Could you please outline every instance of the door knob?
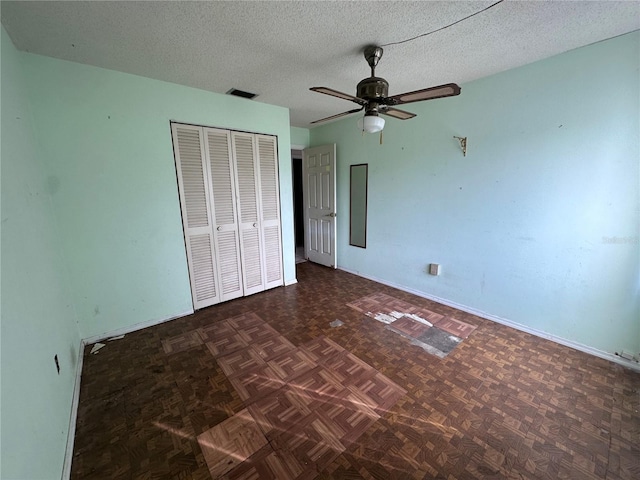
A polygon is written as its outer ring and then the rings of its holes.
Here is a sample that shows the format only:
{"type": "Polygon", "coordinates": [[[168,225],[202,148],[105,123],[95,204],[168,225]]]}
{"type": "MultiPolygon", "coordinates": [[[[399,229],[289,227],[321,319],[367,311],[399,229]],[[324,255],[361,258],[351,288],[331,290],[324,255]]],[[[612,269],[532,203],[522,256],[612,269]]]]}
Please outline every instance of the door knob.
{"type": "Polygon", "coordinates": [[[217,229],[217,231],[221,231],[221,226],[218,226],[217,229]]]}
{"type": "Polygon", "coordinates": [[[253,223],[253,227],[256,228],[257,227],[257,223],[253,223]]]}
{"type": "Polygon", "coordinates": [[[333,218],[337,217],[337,214],[333,212],[328,215],[326,215],[333,218]]]}

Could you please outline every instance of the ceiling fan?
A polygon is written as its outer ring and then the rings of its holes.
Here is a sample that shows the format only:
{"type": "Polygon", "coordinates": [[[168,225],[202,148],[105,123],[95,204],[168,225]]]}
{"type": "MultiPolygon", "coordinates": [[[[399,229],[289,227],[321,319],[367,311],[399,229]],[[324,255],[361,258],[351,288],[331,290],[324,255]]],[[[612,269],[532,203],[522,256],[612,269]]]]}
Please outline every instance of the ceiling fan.
{"type": "Polygon", "coordinates": [[[373,133],[383,130],[385,121],[379,116],[382,114],[403,120],[412,118],[417,115],[394,107],[396,106],[414,102],[459,95],[461,90],[457,84],[451,83],[405,93],[388,97],[388,91],[389,83],[383,78],[375,76],[375,69],[383,54],[383,48],[374,45],[364,48],[364,56],[371,69],[371,76],[362,80],[357,84],[356,97],[327,87],[312,87],[310,90],[351,101],[357,104],[361,107],[311,122],[313,124],[334,119],[364,110],[365,112],[361,126],[363,130],[369,133],[373,133]]]}

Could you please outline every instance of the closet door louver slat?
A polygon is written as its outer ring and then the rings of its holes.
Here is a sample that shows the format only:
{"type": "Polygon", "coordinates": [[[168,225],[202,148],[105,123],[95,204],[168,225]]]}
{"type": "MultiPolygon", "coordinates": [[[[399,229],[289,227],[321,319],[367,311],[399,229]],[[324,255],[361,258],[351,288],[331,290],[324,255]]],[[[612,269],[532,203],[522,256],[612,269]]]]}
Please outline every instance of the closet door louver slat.
{"type": "Polygon", "coordinates": [[[283,285],[282,268],[281,245],[280,230],[279,226],[264,227],[265,263],[265,269],[266,283],[265,288],[270,288],[283,285]]]}
{"type": "Polygon", "coordinates": [[[253,228],[242,231],[242,243],[243,247],[242,252],[243,265],[245,281],[245,288],[249,291],[255,290],[260,291],[264,290],[262,278],[262,271],[260,259],[260,238],[258,229],[253,228]]]}
{"type": "Polygon", "coordinates": [[[278,195],[278,187],[277,168],[275,146],[275,139],[268,137],[257,136],[258,142],[258,148],[261,186],[262,206],[262,217],[263,221],[279,220],[278,195]]]}
{"type": "Polygon", "coordinates": [[[220,302],[220,294],[217,287],[216,259],[209,203],[209,186],[205,179],[204,151],[201,130],[197,127],[173,124],[172,129],[174,141],[174,152],[180,189],[180,194],[183,224],[188,261],[190,279],[194,308],[202,308],[220,302]]]}
{"type": "Polygon", "coordinates": [[[189,237],[189,242],[191,253],[193,274],[195,289],[195,298],[196,302],[206,302],[207,299],[216,298],[215,277],[210,235],[206,234],[200,235],[193,235],[189,237]]]}
{"type": "Polygon", "coordinates": [[[231,148],[230,132],[224,130],[210,129],[205,129],[207,153],[209,160],[209,177],[211,184],[214,225],[214,237],[216,241],[217,263],[219,267],[219,272],[221,295],[221,301],[225,301],[240,297],[244,294],[241,278],[240,246],[239,231],[236,213],[235,200],[235,184],[231,148]]]}
{"type": "Polygon", "coordinates": [[[217,243],[220,254],[220,261],[219,259],[222,294],[224,301],[239,297],[243,295],[243,287],[241,281],[240,257],[239,254],[239,239],[236,231],[228,231],[218,234],[217,243]]]}

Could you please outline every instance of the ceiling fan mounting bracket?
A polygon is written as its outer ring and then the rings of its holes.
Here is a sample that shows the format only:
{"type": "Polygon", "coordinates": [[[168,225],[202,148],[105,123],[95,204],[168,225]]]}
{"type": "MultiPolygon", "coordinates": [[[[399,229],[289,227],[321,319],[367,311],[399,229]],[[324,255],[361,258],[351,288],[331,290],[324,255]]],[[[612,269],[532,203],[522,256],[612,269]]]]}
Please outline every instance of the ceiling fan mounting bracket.
{"type": "Polygon", "coordinates": [[[367,62],[372,70],[372,77],[375,76],[374,73],[375,68],[382,57],[383,53],[383,49],[381,47],[374,45],[370,45],[364,48],[364,56],[367,62]]]}

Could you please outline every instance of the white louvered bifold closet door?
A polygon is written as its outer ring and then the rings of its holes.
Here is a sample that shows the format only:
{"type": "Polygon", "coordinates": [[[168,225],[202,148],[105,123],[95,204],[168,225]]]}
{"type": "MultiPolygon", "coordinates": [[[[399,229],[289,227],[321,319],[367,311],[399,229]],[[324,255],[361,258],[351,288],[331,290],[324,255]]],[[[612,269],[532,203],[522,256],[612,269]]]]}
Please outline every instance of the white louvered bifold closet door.
{"type": "Polygon", "coordinates": [[[263,249],[264,253],[263,270],[265,289],[283,285],[283,277],[281,232],[277,154],[276,138],[271,136],[256,135],[260,184],[261,205],[260,206],[263,249]]]}
{"type": "Polygon", "coordinates": [[[254,141],[254,135],[240,132],[231,132],[236,171],[236,186],[239,223],[243,283],[245,295],[256,293],[264,290],[264,283],[262,261],[263,256],[262,252],[263,248],[261,239],[259,219],[259,188],[256,170],[256,155],[254,141]]]}
{"type": "Polygon", "coordinates": [[[243,296],[244,292],[241,271],[239,231],[236,212],[235,197],[235,178],[231,150],[230,131],[206,128],[204,130],[206,140],[205,145],[208,162],[208,178],[210,182],[210,190],[213,194],[212,199],[212,206],[215,246],[218,268],[219,286],[222,302],[243,296]]]}
{"type": "Polygon", "coordinates": [[[211,211],[209,200],[209,184],[205,175],[206,170],[204,150],[204,142],[201,134],[202,130],[197,127],[173,124],[172,131],[174,142],[174,152],[180,189],[180,197],[185,240],[194,308],[198,309],[220,302],[220,293],[218,288],[216,257],[214,246],[211,211]]]}

